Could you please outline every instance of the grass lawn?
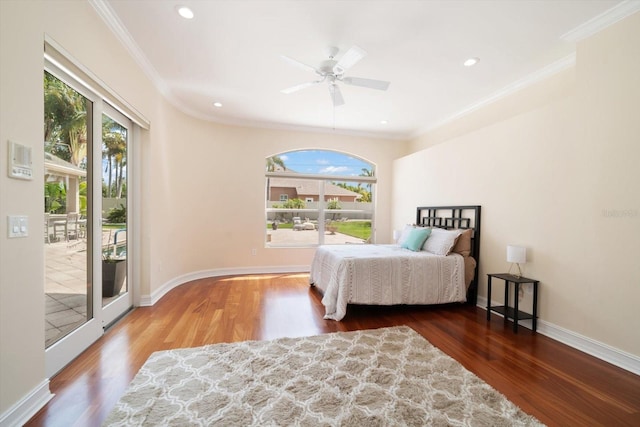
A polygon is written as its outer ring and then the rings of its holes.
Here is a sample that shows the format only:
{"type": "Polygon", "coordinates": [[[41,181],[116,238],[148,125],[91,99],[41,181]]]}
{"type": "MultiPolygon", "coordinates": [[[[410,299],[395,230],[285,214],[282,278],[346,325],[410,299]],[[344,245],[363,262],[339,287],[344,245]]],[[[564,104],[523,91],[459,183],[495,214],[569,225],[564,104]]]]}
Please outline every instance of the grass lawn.
{"type": "Polygon", "coordinates": [[[371,221],[348,221],[346,222],[333,222],[332,225],[337,225],[339,233],[366,240],[371,236],[371,221]]]}
{"type": "MultiPolygon", "coordinates": [[[[365,240],[367,240],[371,235],[371,221],[361,221],[353,220],[345,222],[335,221],[331,222],[331,226],[337,227],[336,232],[365,240]]],[[[278,223],[278,229],[293,229],[293,223],[278,223]]],[[[265,226],[270,230],[273,228],[270,222],[265,226]]]]}

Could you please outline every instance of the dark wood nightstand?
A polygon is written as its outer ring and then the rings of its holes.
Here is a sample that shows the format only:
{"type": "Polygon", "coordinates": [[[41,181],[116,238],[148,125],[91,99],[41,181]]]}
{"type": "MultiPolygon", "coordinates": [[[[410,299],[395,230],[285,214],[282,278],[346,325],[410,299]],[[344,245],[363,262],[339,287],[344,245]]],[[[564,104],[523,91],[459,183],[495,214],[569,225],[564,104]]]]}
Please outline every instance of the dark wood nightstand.
{"type": "Polygon", "coordinates": [[[490,320],[491,311],[502,314],[506,320],[513,319],[513,329],[514,333],[518,333],[518,320],[532,319],[532,331],[536,333],[537,325],[537,307],[538,287],[539,281],[537,280],[524,277],[518,277],[514,275],[505,273],[499,273],[495,274],[488,274],[487,316],[487,320],[490,320]],[[526,284],[528,283],[533,284],[533,313],[527,313],[518,310],[518,302],[519,288],[521,284],[526,284]],[[505,283],[504,288],[504,306],[491,306],[492,278],[502,279],[505,283]],[[515,287],[514,300],[514,307],[509,307],[509,284],[513,283],[515,287]]]}

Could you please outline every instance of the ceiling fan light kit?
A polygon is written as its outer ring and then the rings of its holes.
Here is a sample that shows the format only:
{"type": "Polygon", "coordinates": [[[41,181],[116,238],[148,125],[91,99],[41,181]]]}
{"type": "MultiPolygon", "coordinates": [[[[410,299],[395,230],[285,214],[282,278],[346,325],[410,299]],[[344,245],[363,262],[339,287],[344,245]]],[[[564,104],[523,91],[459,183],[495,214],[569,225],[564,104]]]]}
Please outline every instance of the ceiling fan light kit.
{"type": "Polygon", "coordinates": [[[354,45],[346,52],[342,56],[338,61],[334,59],[340,50],[336,47],[327,47],[326,52],[328,59],[322,62],[320,67],[316,68],[286,56],[282,55],[283,60],[292,65],[307,71],[312,71],[320,77],[321,79],[310,82],[300,84],[281,90],[281,93],[290,94],[306,88],[325,82],[327,82],[330,96],[334,107],[339,106],[344,104],[344,100],[337,82],[341,82],[350,85],[385,91],[389,88],[390,83],[385,81],[356,77],[350,77],[344,76],[344,73],[368,54],[364,49],[354,45]]]}

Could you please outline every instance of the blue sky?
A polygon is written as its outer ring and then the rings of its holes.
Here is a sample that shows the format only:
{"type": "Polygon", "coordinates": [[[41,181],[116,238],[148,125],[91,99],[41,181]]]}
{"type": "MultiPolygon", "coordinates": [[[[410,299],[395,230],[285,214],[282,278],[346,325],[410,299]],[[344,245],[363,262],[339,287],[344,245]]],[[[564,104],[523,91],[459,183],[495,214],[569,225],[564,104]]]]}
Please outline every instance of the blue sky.
{"type": "Polygon", "coordinates": [[[306,150],[286,153],[279,156],[284,162],[287,168],[301,173],[339,175],[346,176],[357,176],[361,174],[363,168],[371,170],[372,166],[366,162],[361,160],[338,152],[318,150],[306,150]]]}

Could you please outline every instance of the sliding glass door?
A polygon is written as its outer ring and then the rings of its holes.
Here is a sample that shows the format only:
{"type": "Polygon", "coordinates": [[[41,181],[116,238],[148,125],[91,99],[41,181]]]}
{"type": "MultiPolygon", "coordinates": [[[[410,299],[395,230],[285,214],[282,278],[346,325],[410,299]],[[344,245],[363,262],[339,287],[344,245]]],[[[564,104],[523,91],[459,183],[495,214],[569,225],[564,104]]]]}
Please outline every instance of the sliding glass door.
{"type": "Polygon", "coordinates": [[[129,309],[133,302],[130,277],[131,263],[127,262],[129,241],[127,237],[130,210],[129,185],[129,154],[132,124],[129,119],[114,109],[104,100],[54,64],[46,61],[44,77],[44,159],[44,221],[45,281],[44,288],[46,301],[45,326],[46,371],[48,376],[53,375],[101,336],[105,328],[129,309]]]}

